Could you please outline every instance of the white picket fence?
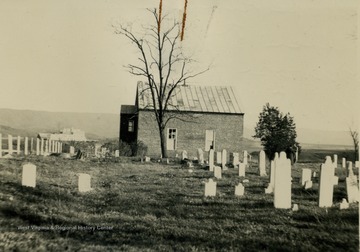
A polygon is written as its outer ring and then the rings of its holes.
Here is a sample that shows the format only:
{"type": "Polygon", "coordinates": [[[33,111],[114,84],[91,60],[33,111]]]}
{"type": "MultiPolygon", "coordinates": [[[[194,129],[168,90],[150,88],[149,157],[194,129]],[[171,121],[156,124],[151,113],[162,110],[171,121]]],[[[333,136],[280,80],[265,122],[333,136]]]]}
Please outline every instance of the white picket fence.
{"type": "Polygon", "coordinates": [[[47,139],[31,138],[19,136],[15,137],[11,135],[7,135],[7,137],[3,137],[0,133],[0,158],[5,154],[10,154],[10,155],[14,154],[14,153],[18,155],[22,154],[27,155],[31,154],[42,155],[48,155],[52,153],[62,153],[63,142],[47,139]],[[3,147],[6,145],[6,148],[3,147]],[[29,145],[30,142],[30,147],[29,145]]]}

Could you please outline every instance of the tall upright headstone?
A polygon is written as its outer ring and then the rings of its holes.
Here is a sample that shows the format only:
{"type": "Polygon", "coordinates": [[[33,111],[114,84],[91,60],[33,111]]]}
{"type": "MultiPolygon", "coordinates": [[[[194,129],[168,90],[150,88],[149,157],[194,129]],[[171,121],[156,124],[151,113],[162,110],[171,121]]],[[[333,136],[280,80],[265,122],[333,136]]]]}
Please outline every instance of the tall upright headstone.
{"type": "Polygon", "coordinates": [[[80,173],[79,175],[78,184],[78,188],[79,192],[87,192],[92,190],[91,185],[91,176],[88,174],[80,173]]]}
{"type": "Polygon", "coordinates": [[[211,149],[209,151],[209,161],[208,159],[209,167],[209,171],[214,171],[214,151],[215,150],[211,149]]]}
{"type": "Polygon", "coordinates": [[[239,176],[241,177],[245,177],[245,174],[246,170],[245,172],[246,166],[245,164],[241,162],[240,164],[239,162],[239,176]]]}
{"type": "Polygon", "coordinates": [[[221,152],[216,152],[216,164],[221,164],[222,161],[221,152]]]}
{"type": "Polygon", "coordinates": [[[311,181],[312,175],[312,173],[311,169],[305,168],[302,169],[301,183],[303,187],[305,185],[306,181],[311,181]]]}
{"type": "Polygon", "coordinates": [[[291,207],[291,160],[286,158],[286,153],[281,151],[279,158],[274,160],[274,165],[275,169],[274,180],[275,184],[274,189],[274,204],[275,208],[286,209],[290,209],[291,207]]]}
{"type": "Polygon", "coordinates": [[[353,169],[352,166],[352,161],[348,161],[347,176],[349,177],[353,177],[354,175],[353,169]]]}
{"type": "Polygon", "coordinates": [[[346,169],[346,158],[342,158],[342,168],[346,169]]]}
{"type": "Polygon", "coordinates": [[[25,186],[32,187],[36,187],[36,166],[33,164],[29,163],[24,165],[23,164],[22,175],[22,185],[25,186]]]}
{"type": "Polygon", "coordinates": [[[246,167],[248,163],[248,153],[245,149],[243,152],[243,162],[245,165],[246,167]]]}
{"type": "Polygon", "coordinates": [[[226,169],[227,167],[226,168],[227,158],[227,153],[226,149],[224,149],[223,148],[222,153],[221,157],[222,155],[221,163],[222,169],[226,169]]]}
{"type": "Polygon", "coordinates": [[[48,143],[48,153],[52,153],[52,142],[49,138],[48,143]]]}
{"type": "Polygon", "coordinates": [[[44,146],[45,142],[44,144],[44,140],[45,139],[41,138],[40,152],[41,155],[44,155],[44,146]]]}
{"type": "Polygon", "coordinates": [[[333,164],[335,168],[337,168],[338,162],[338,158],[337,154],[334,154],[333,157],[334,159],[333,164]]]}
{"type": "Polygon", "coordinates": [[[12,135],[8,135],[8,153],[11,155],[13,152],[13,139],[12,135]]]}
{"type": "Polygon", "coordinates": [[[20,136],[17,136],[17,155],[19,155],[20,154],[21,140],[20,136]]]}
{"type": "Polygon", "coordinates": [[[198,148],[197,151],[197,156],[199,164],[202,165],[204,164],[204,156],[203,152],[201,148],[198,148]]]}
{"type": "Polygon", "coordinates": [[[209,181],[205,183],[205,197],[210,196],[216,196],[216,188],[217,182],[215,182],[211,179],[209,179],[209,181]]]}
{"type": "Polygon", "coordinates": [[[262,149],[259,154],[259,174],[260,176],[264,176],[268,175],[266,173],[266,171],[265,161],[266,157],[265,153],[262,149]]]}
{"type": "Polygon", "coordinates": [[[239,153],[232,153],[232,163],[234,168],[238,166],[239,164],[239,153]]]}
{"type": "Polygon", "coordinates": [[[335,179],[334,172],[334,168],[333,163],[330,156],[327,156],[324,164],[321,164],[320,172],[319,191],[319,200],[318,198],[319,207],[331,207],[333,203],[333,191],[335,179]]]}
{"type": "Polygon", "coordinates": [[[2,134],[0,134],[0,157],[2,157],[2,134]]]}
{"type": "Polygon", "coordinates": [[[357,177],[355,176],[350,176],[346,178],[346,186],[348,201],[348,203],[359,202],[359,189],[357,181],[357,177]]]}
{"type": "Polygon", "coordinates": [[[24,144],[24,155],[28,155],[28,137],[25,137],[24,144]]]}
{"type": "Polygon", "coordinates": [[[40,140],[38,137],[36,140],[36,155],[40,155],[40,140]]]}
{"type": "Polygon", "coordinates": [[[32,137],[30,141],[30,154],[33,154],[34,152],[34,138],[32,137]]]}
{"type": "Polygon", "coordinates": [[[70,155],[74,155],[75,154],[75,150],[74,146],[70,146],[70,155]]]}

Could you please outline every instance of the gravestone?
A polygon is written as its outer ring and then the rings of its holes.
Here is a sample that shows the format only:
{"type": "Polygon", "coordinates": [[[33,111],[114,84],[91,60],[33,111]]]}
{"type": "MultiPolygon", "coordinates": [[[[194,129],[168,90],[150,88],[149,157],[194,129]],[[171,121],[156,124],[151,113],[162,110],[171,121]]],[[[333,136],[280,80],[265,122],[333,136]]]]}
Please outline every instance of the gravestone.
{"type": "Polygon", "coordinates": [[[146,156],[145,157],[145,162],[150,162],[150,157],[146,156]]]}
{"type": "Polygon", "coordinates": [[[311,189],[313,185],[313,182],[310,180],[309,180],[305,181],[305,183],[304,187],[307,191],[307,189],[311,189]]]}
{"type": "Polygon", "coordinates": [[[232,164],[234,168],[238,166],[239,164],[239,153],[232,153],[232,164]]]}
{"type": "Polygon", "coordinates": [[[215,150],[211,149],[209,151],[209,161],[208,159],[209,167],[209,171],[213,172],[214,170],[214,151],[215,150]]]}
{"type": "Polygon", "coordinates": [[[52,151],[52,141],[50,140],[48,140],[48,152],[51,153],[52,151]]]}
{"type": "Polygon", "coordinates": [[[237,183],[239,184],[235,186],[235,196],[243,196],[244,194],[244,189],[245,189],[242,183],[237,183]]]}
{"type": "Polygon", "coordinates": [[[188,159],[187,151],[185,150],[183,150],[181,154],[181,160],[185,160],[188,159]]]}
{"type": "Polygon", "coordinates": [[[119,157],[119,150],[115,150],[115,157],[119,157]]]}
{"type": "Polygon", "coordinates": [[[75,150],[74,146],[70,146],[70,152],[69,150],[70,155],[74,155],[75,154],[75,150]]]}
{"type": "Polygon", "coordinates": [[[210,196],[216,196],[216,188],[217,182],[215,182],[211,179],[209,179],[209,181],[205,183],[205,197],[210,196]]]}
{"type": "Polygon", "coordinates": [[[352,166],[352,161],[348,161],[347,164],[348,162],[347,175],[349,177],[355,176],[354,175],[354,174],[352,166]]]}
{"type": "Polygon", "coordinates": [[[78,184],[78,188],[79,192],[87,192],[92,190],[91,185],[91,176],[88,174],[80,173],[79,175],[78,184]]]}
{"type": "Polygon", "coordinates": [[[278,154],[277,156],[276,154],[274,160],[271,160],[270,165],[270,181],[267,188],[265,188],[265,193],[268,194],[273,193],[274,191],[275,182],[274,184],[275,167],[275,158],[278,158],[278,154]]]}
{"type": "Polygon", "coordinates": [[[23,165],[22,174],[22,186],[35,187],[36,187],[36,166],[33,164],[30,163],[23,165]]]}
{"type": "Polygon", "coordinates": [[[2,135],[0,132],[0,159],[2,156],[2,135]]]}
{"type": "Polygon", "coordinates": [[[339,208],[341,209],[339,210],[348,209],[349,208],[349,204],[345,198],[343,198],[341,203],[340,204],[339,208]]]}
{"type": "Polygon", "coordinates": [[[10,154],[10,156],[13,152],[13,139],[12,135],[8,135],[8,154],[10,154]]]}
{"type": "Polygon", "coordinates": [[[285,152],[281,152],[279,158],[274,160],[275,164],[274,166],[275,168],[274,180],[275,184],[274,189],[274,204],[275,208],[286,209],[290,209],[291,207],[291,160],[286,158],[286,154],[285,152]]]}
{"type": "Polygon", "coordinates": [[[40,140],[38,137],[36,140],[36,155],[40,155],[40,140]]]}
{"type": "Polygon", "coordinates": [[[293,211],[298,211],[299,209],[299,208],[298,204],[294,204],[292,210],[293,211]]]}
{"type": "Polygon", "coordinates": [[[346,168],[346,158],[342,158],[342,168],[346,168]]]}
{"type": "Polygon", "coordinates": [[[359,161],[355,161],[355,168],[360,168],[360,164],[359,161]]]}
{"type": "Polygon", "coordinates": [[[222,171],[221,167],[217,166],[214,166],[214,177],[218,179],[221,179],[222,177],[222,171]]]}
{"type": "Polygon", "coordinates": [[[331,207],[333,203],[333,198],[334,180],[335,182],[334,175],[334,168],[333,163],[330,156],[326,156],[325,164],[321,164],[320,172],[319,191],[319,200],[318,198],[319,207],[331,207]]]}
{"type": "Polygon", "coordinates": [[[243,162],[246,167],[248,163],[248,153],[245,149],[243,152],[243,162]]]}
{"type": "Polygon", "coordinates": [[[21,140],[20,136],[18,136],[17,139],[17,155],[19,155],[20,154],[21,140]]]}
{"type": "Polygon", "coordinates": [[[333,165],[334,163],[334,168],[337,168],[338,162],[338,158],[337,154],[334,154],[333,156],[334,160],[333,165]]]}
{"type": "Polygon", "coordinates": [[[216,152],[216,164],[221,165],[222,158],[221,157],[221,152],[216,152]]]}
{"type": "Polygon", "coordinates": [[[197,151],[197,155],[199,164],[202,165],[204,164],[204,156],[203,152],[201,148],[198,148],[197,151]]]}
{"type": "Polygon", "coordinates": [[[25,140],[24,145],[24,155],[28,155],[29,154],[28,149],[28,137],[25,137],[25,138],[24,142],[25,140]]]}
{"type": "Polygon", "coordinates": [[[359,202],[359,189],[357,181],[357,177],[355,176],[350,176],[346,178],[346,186],[348,201],[348,203],[359,202]]]}
{"type": "Polygon", "coordinates": [[[45,154],[44,153],[44,139],[41,139],[40,152],[41,155],[45,154]]]}
{"type": "Polygon", "coordinates": [[[264,176],[268,175],[266,173],[265,160],[266,156],[264,151],[262,149],[259,154],[259,174],[260,176],[264,176]]]}
{"type": "Polygon", "coordinates": [[[311,169],[305,168],[303,170],[302,168],[301,184],[303,186],[304,186],[306,181],[311,181],[311,178],[312,174],[311,169]]]}
{"type": "Polygon", "coordinates": [[[226,149],[223,149],[222,151],[221,158],[222,156],[221,161],[221,165],[222,169],[226,170],[227,169],[226,165],[227,161],[227,153],[226,149]]]}
{"type": "Polygon", "coordinates": [[[241,177],[245,177],[245,175],[246,165],[243,163],[239,163],[239,176],[241,177]]]}

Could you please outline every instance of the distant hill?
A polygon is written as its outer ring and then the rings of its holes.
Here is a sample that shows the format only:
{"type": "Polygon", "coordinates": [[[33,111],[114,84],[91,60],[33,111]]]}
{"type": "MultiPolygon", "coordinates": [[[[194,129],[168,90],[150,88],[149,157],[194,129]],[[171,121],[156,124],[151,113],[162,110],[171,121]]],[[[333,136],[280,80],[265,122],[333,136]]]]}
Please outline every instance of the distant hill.
{"type": "Polygon", "coordinates": [[[10,133],[16,135],[21,135],[36,136],[37,133],[42,132],[57,132],[64,128],[76,128],[85,131],[87,138],[92,139],[117,138],[119,135],[119,115],[115,114],[95,113],[81,113],[59,112],[50,112],[40,111],[24,110],[0,109],[0,133],[5,134],[10,133]]]}

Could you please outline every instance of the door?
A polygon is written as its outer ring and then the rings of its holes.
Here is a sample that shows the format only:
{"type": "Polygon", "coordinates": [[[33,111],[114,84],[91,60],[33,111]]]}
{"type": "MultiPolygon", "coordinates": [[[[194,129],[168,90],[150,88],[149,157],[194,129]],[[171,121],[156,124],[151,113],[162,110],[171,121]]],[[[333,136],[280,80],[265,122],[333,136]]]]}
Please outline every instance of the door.
{"type": "Polygon", "coordinates": [[[205,135],[205,151],[209,151],[211,149],[215,149],[215,131],[213,130],[206,130],[205,135]]]}
{"type": "Polygon", "coordinates": [[[177,137],[177,130],[173,128],[169,128],[168,130],[167,139],[167,150],[174,150],[176,149],[177,137]]]}

